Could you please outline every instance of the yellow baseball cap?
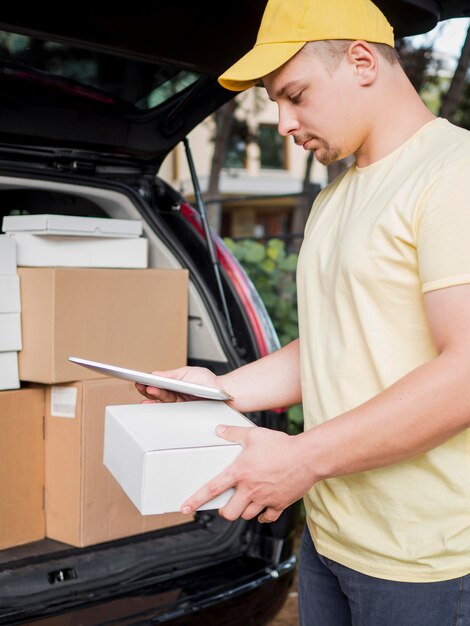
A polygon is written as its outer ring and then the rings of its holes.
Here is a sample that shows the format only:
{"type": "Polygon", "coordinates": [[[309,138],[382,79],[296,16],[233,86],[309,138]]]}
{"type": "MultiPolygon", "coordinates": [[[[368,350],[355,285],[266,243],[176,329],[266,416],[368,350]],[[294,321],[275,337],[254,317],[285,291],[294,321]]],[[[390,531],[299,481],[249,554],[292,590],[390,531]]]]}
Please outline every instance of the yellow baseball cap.
{"type": "Polygon", "coordinates": [[[291,58],[309,41],[346,39],[351,40],[364,40],[370,42],[387,44],[394,48],[393,29],[381,11],[369,0],[269,0],[266,6],[254,47],[219,77],[218,81],[225,88],[234,91],[242,91],[256,84],[260,79],[281,66],[291,58]]]}

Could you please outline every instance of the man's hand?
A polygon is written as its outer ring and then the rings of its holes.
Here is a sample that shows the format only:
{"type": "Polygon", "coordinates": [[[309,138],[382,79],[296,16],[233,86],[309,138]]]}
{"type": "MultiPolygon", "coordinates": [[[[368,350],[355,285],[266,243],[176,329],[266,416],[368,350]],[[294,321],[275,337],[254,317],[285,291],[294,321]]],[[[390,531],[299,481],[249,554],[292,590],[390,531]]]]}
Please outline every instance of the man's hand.
{"type": "MultiPolygon", "coordinates": [[[[164,377],[207,386],[220,388],[218,381],[217,376],[207,368],[195,367],[183,367],[178,369],[163,371],[153,371],[152,374],[164,377]]],[[[145,403],[166,402],[178,402],[194,400],[201,400],[202,398],[188,394],[184,394],[145,385],[140,383],[135,383],[136,388],[147,400],[142,401],[145,403]]]]}
{"type": "Polygon", "coordinates": [[[299,448],[301,435],[290,436],[282,432],[262,428],[227,426],[218,426],[216,433],[224,439],[242,444],[245,449],[229,467],[204,486],[182,505],[182,512],[188,514],[231,487],[235,487],[235,492],[228,503],[218,513],[227,520],[233,521],[241,517],[248,520],[258,516],[260,522],[275,522],[284,509],[304,495],[313,484],[306,469],[308,462],[299,448]]]}
{"type": "MultiPolygon", "coordinates": [[[[261,358],[222,375],[217,376],[207,368],[199,367],[183,367],[172,370],[152,372],[157,375],[183,381],[218,388],[230,395],[234,399],[227,402],[230,406],[243,413],[271,409],[293,405],[301,402],[300,375],[300,355],[299,340],[296,339],[289,344],[261,358]]],[[[188,394],[179,394],[174,392],[140,384],[136,384],[136,388],[147,400],[153,402],[175,402],[201,399],[188,394]]]]}

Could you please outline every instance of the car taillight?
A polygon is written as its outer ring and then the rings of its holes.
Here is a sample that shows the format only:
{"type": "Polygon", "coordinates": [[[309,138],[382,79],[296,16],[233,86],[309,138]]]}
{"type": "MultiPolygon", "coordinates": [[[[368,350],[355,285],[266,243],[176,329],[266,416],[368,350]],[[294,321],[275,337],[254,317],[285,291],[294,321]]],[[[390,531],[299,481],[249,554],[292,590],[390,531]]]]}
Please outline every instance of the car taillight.
{"type": "MultiPolygon", "coordinates": [[[[240,264],[223,242],[220,237],[212,233],[217,256],[221,265],[232,284],[238,296],[250,323],[258,348],[260,356],[264,356],[279,348],[280,346],[278,337],[265,306],[252,282],[240,264]]],[[[182,214],[204,238],[204,234],[200,217],[193,207],[187,203],[181,203],[180,208],[182,214]]]]}

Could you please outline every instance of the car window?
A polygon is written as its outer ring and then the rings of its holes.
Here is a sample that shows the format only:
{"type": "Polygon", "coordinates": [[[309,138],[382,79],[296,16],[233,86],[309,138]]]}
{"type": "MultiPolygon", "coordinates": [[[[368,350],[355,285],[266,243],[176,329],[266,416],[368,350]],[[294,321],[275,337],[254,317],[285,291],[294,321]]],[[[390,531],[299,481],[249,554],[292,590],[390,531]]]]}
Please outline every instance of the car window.
{"type": "Polygon", "coordinates": [[[65,43],[32,37],[12,32],[0,31],[0,76],[6,78],[27,84],[42,90],[67,91],[69,95],[97,100],[101,99],[103,103],[124,102],[132,108],[143,111],[155,108],[200,79],[200,74],[169,64],[154,63],[131,59],[65,43]],[[109,102],[103,97],[109,95],[109,102]]]}

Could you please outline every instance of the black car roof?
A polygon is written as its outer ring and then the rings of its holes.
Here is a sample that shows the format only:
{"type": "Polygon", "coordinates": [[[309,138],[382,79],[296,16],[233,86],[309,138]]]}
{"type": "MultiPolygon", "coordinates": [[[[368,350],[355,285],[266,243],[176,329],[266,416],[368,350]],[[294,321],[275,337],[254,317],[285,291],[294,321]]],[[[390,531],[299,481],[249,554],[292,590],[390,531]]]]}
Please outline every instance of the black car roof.
{"type": "MultiPolygon", "coordinates": [[[[25,77],[6,63],[0,76],[0,131],[9,144],[15,144],[79,149],[137,158],[158,165],[172,148],[193,128],[233,95],[218,86],[216,77],[253,45],[266,0],[224,0],[217,4],[210,0],[172,0],[168,2],[159,2],[115,5],[110,9],[91,6],[60,3],[46,10],[42,4],[7,3],[2,9],[0,30],[21,33],[37,40],[48,40],[66,43],[146,64],[167,65],[172,73],[181,70],[198,72],[201,76],[169,99],[150,109],[140,110],[127,106],[116,97],[106,104],[105,94],[74,90],[72,84],[47,81],[41,73],[31,73],[25,77]],[[44,95],[49,88],[55,95],[53,99],[44,95]],[[76,106],[77,118],[70,113],[76,106]]],[[[397,37],[429,32],[441,19],[470,16],[470,0],[375,0],[394,28],[397,37]]]]}
{"type": "MultiPolygon", "coordinates": [[[[59,3],[46,11],[41,3],[29,4],[27,10],[22,3],[5,3],[0,18],[0,28],[8,30],[12,27],[22,32],[49,36],[94,46],[151,60],[164,60],[178,63],[216,76],[241,56],[253,45],[258,28],[267,0],[223,0],[217,4],[211,0],[174,0],[162,2],[157,0],[152,3],[147,2],[130,5],[124,3],[105,9],[95,5],[86,10],[86,3],[73,8],[67,3],[59,3]]],[[[393,25],[397,38],[430,31],[441,19],[470,16],[470,0],[374,0],[393,25]]]]}

